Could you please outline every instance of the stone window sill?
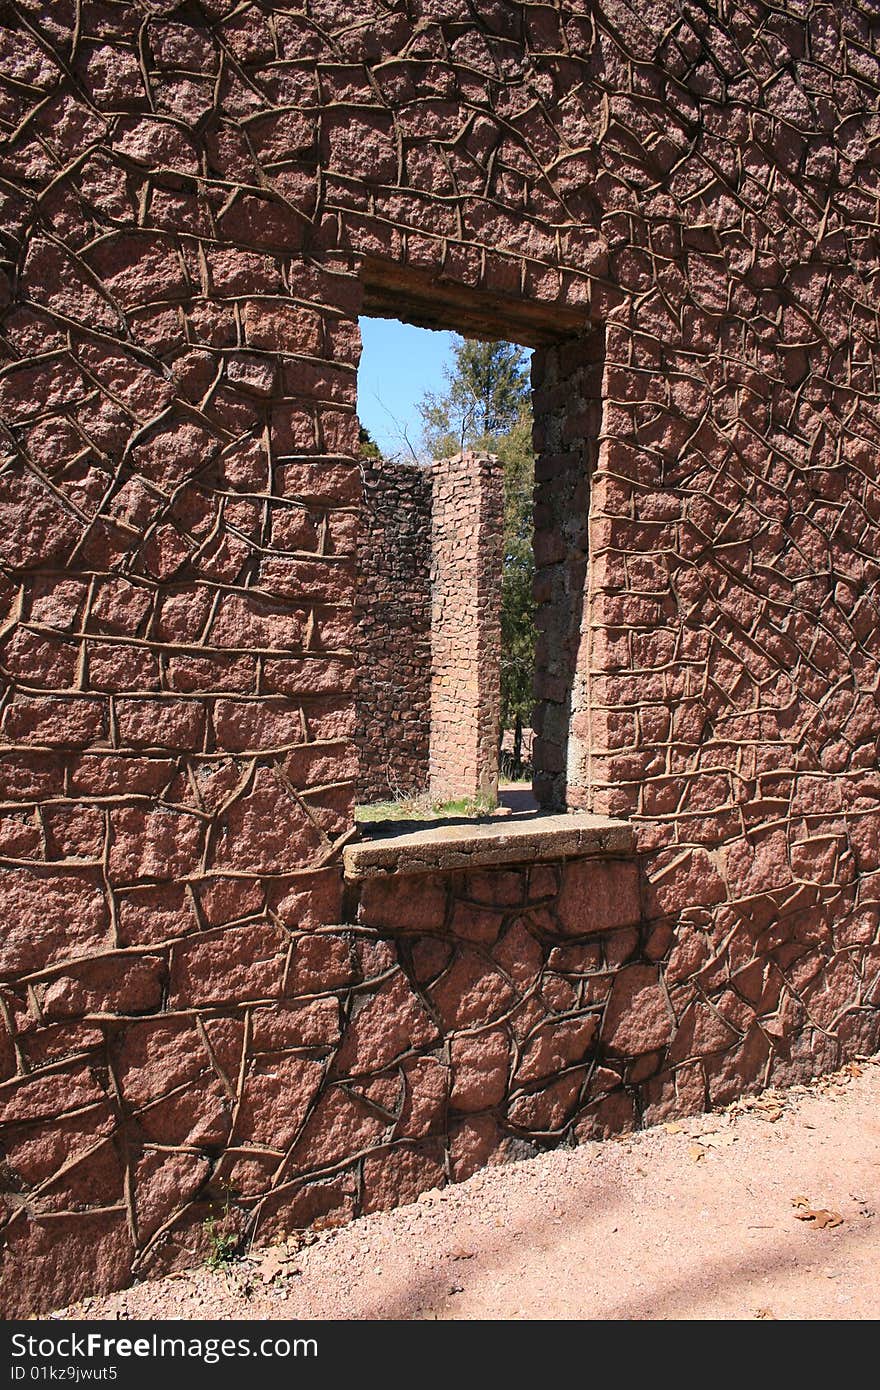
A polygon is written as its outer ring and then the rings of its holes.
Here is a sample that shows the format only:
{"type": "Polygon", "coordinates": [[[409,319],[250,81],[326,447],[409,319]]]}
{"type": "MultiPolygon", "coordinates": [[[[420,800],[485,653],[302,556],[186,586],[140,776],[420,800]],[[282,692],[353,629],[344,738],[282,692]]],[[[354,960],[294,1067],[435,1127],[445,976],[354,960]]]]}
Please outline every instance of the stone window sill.
{"type": "Polygon", "coordinates": [[[350,882],[385,875],[414,875],[505,864],[528,863],[609,854],[626,854],[634,849],[634,830],[628,822],[581,812],[534,815],[466,824],[430,826],[414,832],[410,830],[350,844],[344,849],[344,874],[350,882]]]}

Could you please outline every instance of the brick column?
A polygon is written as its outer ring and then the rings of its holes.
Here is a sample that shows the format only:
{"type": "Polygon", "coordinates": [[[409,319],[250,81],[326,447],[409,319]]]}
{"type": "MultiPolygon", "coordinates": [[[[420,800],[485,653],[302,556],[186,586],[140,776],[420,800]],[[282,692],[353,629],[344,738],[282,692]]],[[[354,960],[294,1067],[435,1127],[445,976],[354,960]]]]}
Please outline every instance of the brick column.
{"type": "Polygon", "coordinates": [[[432,794],[446,799],[482,795],[496,800],[498,784],[498,746],[500,730],[500,606],[503,547],[503,470],[497,456],[467,452],[435,463],[433,474],[432,578],[432,659],[430,785],[432,794]]]}

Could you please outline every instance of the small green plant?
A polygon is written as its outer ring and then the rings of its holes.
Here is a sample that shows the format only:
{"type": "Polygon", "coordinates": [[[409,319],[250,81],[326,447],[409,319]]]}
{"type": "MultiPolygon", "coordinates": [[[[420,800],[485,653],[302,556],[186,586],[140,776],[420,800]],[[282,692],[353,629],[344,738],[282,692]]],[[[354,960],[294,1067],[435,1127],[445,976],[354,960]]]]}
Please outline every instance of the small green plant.
{"type": "Polygon", "coordinates": [[[232,1262],[238,1253],[239,1238],[237,1233],[223,1228],[215,1217],[205,1219],[204,1226],[209,1245],[208,1267],[214,1270],[220,1269],[232,1262]]]}

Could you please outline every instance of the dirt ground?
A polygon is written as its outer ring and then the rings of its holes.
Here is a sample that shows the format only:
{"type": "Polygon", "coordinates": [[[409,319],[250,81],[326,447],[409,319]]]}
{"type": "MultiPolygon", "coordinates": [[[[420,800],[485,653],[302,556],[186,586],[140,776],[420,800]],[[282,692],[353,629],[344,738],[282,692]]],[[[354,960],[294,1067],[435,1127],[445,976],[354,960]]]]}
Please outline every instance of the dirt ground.
{"type": "Polygon", "coordinates": [[[485,1170],[461,1185],[426,1194],[414,1205],[364,1218],[345,1229],[323,1233],[310,1244],[262,1250],[215,1270],[204,1267],[79,1304],[54,1317],[126,1318],[577,1319],[865,1319],[880,1317],[880,1057],[812,1084],[743,1101],[727,1111],[654,1128],[622,1139],[548,1153],[514,1165],[485,1170]]]}

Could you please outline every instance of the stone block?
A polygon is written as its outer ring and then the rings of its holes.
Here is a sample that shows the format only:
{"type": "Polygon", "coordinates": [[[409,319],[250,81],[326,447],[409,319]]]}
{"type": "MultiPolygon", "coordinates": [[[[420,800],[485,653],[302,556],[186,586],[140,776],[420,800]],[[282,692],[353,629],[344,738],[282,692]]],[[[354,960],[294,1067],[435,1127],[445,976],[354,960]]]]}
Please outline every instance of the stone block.
{"type": "Polygon", "coordinates": [[[667,997],[660,984],[659,973],[656,967],[636,965],[625,966],[615,977],[601,1033],[602,1042],[616,1052],[635,1057],[670,1042],[674,1029],[674,1022],[667,997]]]}
{"type": "Polygon", "coordinates": [[[567,863],[563,869],[561,888],[555,907],[562,931],[568,936],[577,937],[640,924],[641,915],[638,865],[633,862],[583,859],[567,863]]]}
{"type": "Polygon", "coordinates": [[[348,1023],[342,1043],[335,1060],[335,1071],[341,1075],[380,1071],[392,1061],[416,1048],[424,1047],[438,1039],[437,1029],[404,975],[398,972],[372,995],[356,997],[356,1011],[348,1023]]]}

